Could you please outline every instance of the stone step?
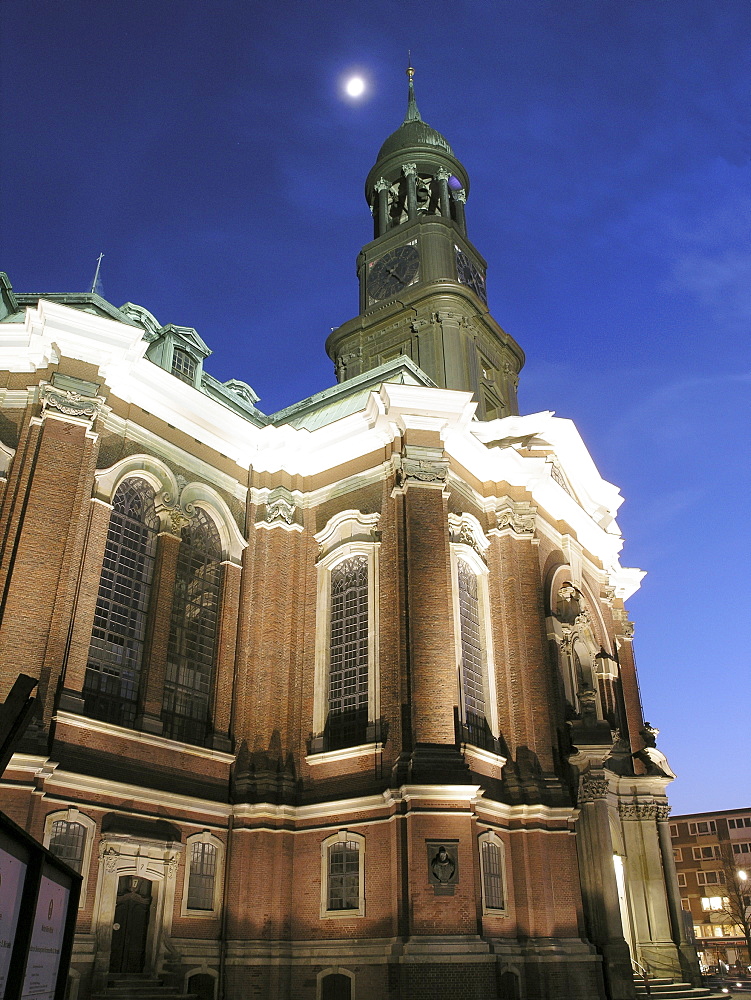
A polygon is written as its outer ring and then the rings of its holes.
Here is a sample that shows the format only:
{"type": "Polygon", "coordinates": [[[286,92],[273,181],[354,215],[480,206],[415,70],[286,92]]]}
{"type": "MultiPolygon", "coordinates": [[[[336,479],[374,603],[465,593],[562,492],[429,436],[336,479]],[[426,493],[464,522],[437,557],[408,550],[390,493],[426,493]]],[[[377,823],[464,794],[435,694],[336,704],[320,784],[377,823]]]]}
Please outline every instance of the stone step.
{"type": "Polygon", "coordinates": [[[195,995],[181,992],[177,987],[165,985],[161,979],[143,974],[112,974],[108,976],[107,986],[104,990],[92,995],[91,1000],[197,1000],[195,995]]]}
{"type": "Polygon", "coordinates": [[[691,1000],[691,998],[718,998],[724,995],[715,992],[705,987],[693,987],[689,984],[672,981],[668,979],[649,979],[649,992],[642,978],[634,976],[636,994],[638,998],[649,997],[653,1000],[691,1000]]]}

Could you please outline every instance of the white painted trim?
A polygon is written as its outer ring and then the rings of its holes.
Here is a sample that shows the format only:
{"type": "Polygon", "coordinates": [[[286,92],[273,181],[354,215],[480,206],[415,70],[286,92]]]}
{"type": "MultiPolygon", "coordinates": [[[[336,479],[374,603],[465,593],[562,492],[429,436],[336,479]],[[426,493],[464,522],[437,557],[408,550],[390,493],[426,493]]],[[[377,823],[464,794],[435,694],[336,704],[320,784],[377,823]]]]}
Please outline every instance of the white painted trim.
{"type": "Polygon", "coordinates": [[[131,729],[64,711],[58,711],[53,720],[74,727],[120,738],[125,738],[132,742],[169,750],[177,753],[190,755],[232,764],[234,760],[234,755],[177,741],[131,729]]]}
{"type": "Polygon", "coordinates": [[[483,916],[500,916],[505,917],[509,915],[509,882],[506,872],[506,851],[504,842],[496,832],[491,830],[480,833],[477,839],[480,873],[480,885],[483,916]],[[495,845],[499,850],[500,858],[501,891],[504,905],[500,908],[488,906],[486,900],[483,846],[486,842],[495,845]]]}
{"type": "Polygon", "coordinates": [[[369,756],[382,752],[384,744],[379,742],[374,742],[332,751],[326,751],[319,753],[306,755],[305,760],[309,765],[327,764],[369,756]]]}
{"type": "Polygon", "coordinates": [[[220,913],[224,880],[225,844],[208,830],[204,830],[186,837],[185,858],[181,899],[181,916],[190,917],[206,918],[217,917],[220,913]],[[213,904],[211,909],[192,909],[188,907],[188,901],[192,854],[192,847],[193,843],[208,843],[216,849],[216,867],[213,886],[213,904]]]}
{"type": "Polygon", "coordinates": [[[52,825],[57,821],[63,820],[71,824],[76,823],[84,827],[85,832],[83,852],[81,862],[81,873],[82,877],[79,901],[79,909],[84,908],[86,903],[92,853],[96,832],[96,822],[73,805],[65,809],[51,812],[46,815],[44,823],[43,846],[49,849],[52,833],[52,825]]]}
{"type": "MultiPolygon", "coordinates": [[[[461,629],[458,578],[458,565],[461,558],[475,575],[477,580],[479,613],[483,651],[483,665],[485,692],[486,718],[494,737],[499,737],[498,705],[495,675],[495,667],[492,635],[488,581],[489,571],[485,562],[470,544],[451,542],[450,547],[451,577],[454,624],[455,652],[457,667],[457,702],[463,720],[465,711],[460,685],[463,655],[461,641],[461,629]]],[[[487,549],[489,542],[482,532],[482,538],[487,549]]],[[[482,531],[478,522],[475,530],[482,531]]]]}
{"type": "Polygon", "coordinates": [[[365,916],[365,863],[366,841],[363,835],[344,828],[324,839],[321,844],[320,919],[351,919],[365,916]],[[329,871],[328,873],[329,848],[338,843],[343,843],[350,841],[358,844],[358,860],[359,864],[358,881],[358,890],[359,904],[357,909],[333,910],[328,909],[329,871]]]}
{"type": "Polygon", "coordinates": [[[375,723],[380,716],[379,639],[379,542],[375,540],[374,533],[381,514],[363,514],[356,510],[347,510],[334,515],[323,529],[315,535],[322,553],[317,564],[316,632],[313,717],[312,721],[313,733],[317,736],[324,732],[328,710],[328,697],[331,600],[331,574],[338,564],[350,557],[360,556],[366,558],[368,585],[368,724],[375,723]]]}

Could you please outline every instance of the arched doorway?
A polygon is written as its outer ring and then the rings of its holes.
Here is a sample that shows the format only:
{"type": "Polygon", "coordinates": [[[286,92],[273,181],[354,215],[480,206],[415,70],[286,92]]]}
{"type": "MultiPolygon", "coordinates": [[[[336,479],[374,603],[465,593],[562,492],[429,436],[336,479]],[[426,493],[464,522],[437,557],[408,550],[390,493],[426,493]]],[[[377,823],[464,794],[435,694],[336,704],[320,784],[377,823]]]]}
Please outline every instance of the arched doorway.
{"type": "Polygon", "coordinates": [[[321,989],[320,994],[321,1000],[352,1000],[352,979],[347,975],[340,973],[330,973],[323,976],[321,980],[321,989]]]}
{"type": "Polygon", "coordinates": [[[113,924],[110,960],[110,972],[120,974],[140,973],[144,971],[146,959],[146,950],[152,899],[152,883],[149,879],[128,875],[119,877],[113,924]]]}

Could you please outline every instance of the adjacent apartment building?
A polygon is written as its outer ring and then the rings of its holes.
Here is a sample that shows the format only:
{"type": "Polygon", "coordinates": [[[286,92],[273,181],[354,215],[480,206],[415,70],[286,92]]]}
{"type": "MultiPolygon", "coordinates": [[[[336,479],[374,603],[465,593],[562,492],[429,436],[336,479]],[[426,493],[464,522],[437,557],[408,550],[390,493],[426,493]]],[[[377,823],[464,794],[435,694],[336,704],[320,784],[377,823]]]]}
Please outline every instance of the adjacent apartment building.
{"type": "Polygon", "coordinates": [[[748,933],[751,926],[751,805],[745,809],[691,814],[672,817],[670,829],[682,906],[691,916],[700,961],[705,968],[713,968],[724,962],[730,966],[747,966],[751,960],[749,952],[748,933]]]}

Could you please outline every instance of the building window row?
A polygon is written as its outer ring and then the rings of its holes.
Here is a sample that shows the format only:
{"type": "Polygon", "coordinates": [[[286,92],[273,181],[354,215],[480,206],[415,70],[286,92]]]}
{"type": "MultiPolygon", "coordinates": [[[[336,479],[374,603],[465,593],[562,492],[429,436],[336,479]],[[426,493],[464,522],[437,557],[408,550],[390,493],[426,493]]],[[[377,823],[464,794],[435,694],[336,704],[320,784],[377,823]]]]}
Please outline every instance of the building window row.
{"type": "Polygon", "coordinates": [[[698,885],[716,885],[725,884],[725,872],[721,871],[700,871],[696,872],[697,880],[698,885]]]}
{"type": "Polygon", "coordinates": [[[738,817],[727,820],[729,829],[734,829],[751,828],[751,816],[747,816],[743,817],[738,817]]]}
{"type": "Polygon", "coordinates": [[[742,842],[738,843],[733,843],[733,852],[736,854],[751,853],[751,842],[742,842]]]}
{"type": "Polygon", "coordinates": [[[721,850],[719,845],[709,845],[711,846],[697,847],[692,847],[692,855],[694,860],[702,860],[720,858],[721,856],[721,850]]]}
{"type": "Polygon", "coordinates": [[[714,820],[708,820],[710,821],[690,822],[688,825],[690,835],[701,835],[716,834],[716,824],[714,820]]]}
{"type": "MultiPolygon", "coordinates": [[[[373,538],[379,515],[350,510],[336,514],[316,537],[319,544],[315,698],[311,753],[336,752],[369,745],[380,740],[379,720],[378,673],[379,542],[373,538]]],[[[497,715],[495,703],[486,565],[471,543],[452,544],[452,567],[457,674],[457,703],[461,741],[497,752],[497,715]]]]}
{"type": "MultiPolygon", "coordinates": [[[[365,915],[365,836],[346,830],[342,830],[323,841],[321,847],[321,917],[352,917],[365,915]]],[[[220,840],[207,831],[187,837],[186,850],[187,860],[183,890],[182,914],[200,916],[215,915],[219,911],[225,847],[220,840]]],[[[88,869],[96,826],[92,819],[72,808],[63,812],[48,814],[45,824],[45,844],[51,852],[84,876],[81,906],[85,897],[88,869]]],[[[506,910],[505,849],[499,836],[493,832],[485,832],[478,837],[483,910],[486,914],[503,914],[506,910]]]]}

